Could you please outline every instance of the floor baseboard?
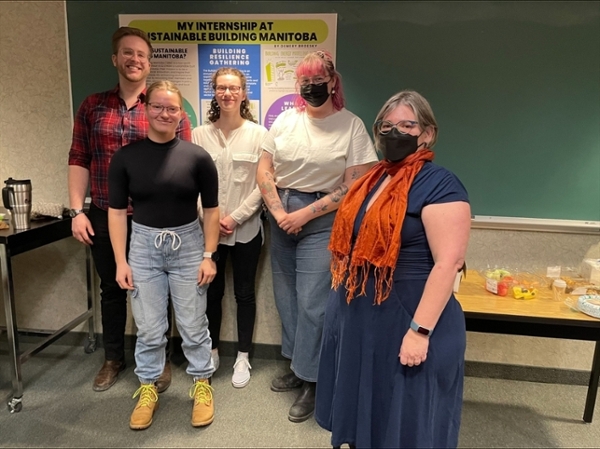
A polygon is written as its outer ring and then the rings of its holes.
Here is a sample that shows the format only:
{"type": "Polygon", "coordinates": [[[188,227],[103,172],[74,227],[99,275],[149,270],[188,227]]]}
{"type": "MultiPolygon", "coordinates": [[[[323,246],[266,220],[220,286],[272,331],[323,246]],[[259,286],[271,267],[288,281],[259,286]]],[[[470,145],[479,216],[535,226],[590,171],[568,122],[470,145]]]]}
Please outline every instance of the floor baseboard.
{"type": "MultiPolygon", "coordinates": [[[[465,375],[469,377],[488,378],[558,384],[588,386],[590,375],[588,371],[557,368],[494,363],[490,362],[472,361],[466,360],[465,365],[465,375]]],[[[281,354],[281,347],[277,345],[255,343],[250,357],[266,359],[286,360],[281,354]]],[[[69,332],[54,344],[85,347],[89,335],[85,332],[69,332]]],[[[35,344],[41,341],[48,334],[41,332],[35,332],[19,331],[19,341],[24,344],[30,343],[35,344]]],[[[237,353],[236,342],[221,341],[219,351],[221,355],[235,357],[237,353]]],[[[181,344],[181,337],[176,336],[171,339],[173,354],[182,355],[181,344]]],[[[135,335],[126,335],[125,345],[127,350],[133,351],[135,344],[135,335]]],[[[4,344],[6,339],[5,332],[0,332],[1,352],[5,352],[4,344]]],[[[97,348],[102,349],[102,340],[101,335],[97,335],[97,348]]]]}
{"type": "Polygon", "coordinates": [[[470,377],[489,378],[545,383],[588,386],[591,372],[580,370],[522,365],[504,364],[490,362],[472,361],[467,360],[465,364],[465,375],[470,377]]]}

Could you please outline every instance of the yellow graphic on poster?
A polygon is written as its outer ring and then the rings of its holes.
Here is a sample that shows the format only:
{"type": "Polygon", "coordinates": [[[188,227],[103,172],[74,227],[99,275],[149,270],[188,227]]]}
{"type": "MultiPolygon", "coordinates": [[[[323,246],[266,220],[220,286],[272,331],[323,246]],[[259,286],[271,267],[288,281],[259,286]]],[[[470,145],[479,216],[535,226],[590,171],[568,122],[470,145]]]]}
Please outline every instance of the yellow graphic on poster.
{"type": "Polygon", "coordinates": [[[293,89],[296,81],[295,68],[307,52],[305,48],[296,49],[292,48],[289,49],[273,48],[263,50],[264,76],[264,85],[270,87],[280,87],[293,89]]]}

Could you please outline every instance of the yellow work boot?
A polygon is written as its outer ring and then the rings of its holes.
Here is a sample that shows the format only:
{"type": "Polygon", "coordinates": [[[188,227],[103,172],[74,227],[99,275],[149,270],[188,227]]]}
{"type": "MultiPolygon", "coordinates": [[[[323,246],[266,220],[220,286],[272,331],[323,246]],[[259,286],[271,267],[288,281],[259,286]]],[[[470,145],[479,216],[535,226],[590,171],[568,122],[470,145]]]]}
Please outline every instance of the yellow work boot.
{"type": "Polygon", "coordinates": [[[134,393],[133,398],[140,397],[130,419],[130,428],[136,430],[142,430],[147,428],[152,424],[154,411],[158,409],[158,398],[157,387],[153,384],[141,384],[140,388],[134,393]]]}
{"type": "Polygon", "coordinates": [[[213,422],[214,418],[213,388],[211,386],[208,379],[199,379],[195,381],[190,390],[190,397],[194,399],[191,423],[195,427],[205,426],[213,422]]]}

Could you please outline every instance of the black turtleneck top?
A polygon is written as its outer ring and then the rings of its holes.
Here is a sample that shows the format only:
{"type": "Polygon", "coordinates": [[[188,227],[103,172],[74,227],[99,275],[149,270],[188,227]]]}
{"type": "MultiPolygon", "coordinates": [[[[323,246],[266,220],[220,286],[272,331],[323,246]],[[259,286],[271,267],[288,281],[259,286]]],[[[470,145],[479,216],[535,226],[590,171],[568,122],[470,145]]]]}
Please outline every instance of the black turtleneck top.
{"type": "Polygon", "coordinates": [[[108,176],[109,198],[109,207],[116,209],[127,209],[129,197],[133,206],[133,221],[146,226],[158,228],[176,227],[190,223],[198,218],[197,205],[199,194],[203,208],[218,208],[218,176],[216,167],[209,153],[200,146],[176,138],[166,143],[157,143],[147,138],[140,141],[124,146],[115,153],[111,159],[108,176]]]}

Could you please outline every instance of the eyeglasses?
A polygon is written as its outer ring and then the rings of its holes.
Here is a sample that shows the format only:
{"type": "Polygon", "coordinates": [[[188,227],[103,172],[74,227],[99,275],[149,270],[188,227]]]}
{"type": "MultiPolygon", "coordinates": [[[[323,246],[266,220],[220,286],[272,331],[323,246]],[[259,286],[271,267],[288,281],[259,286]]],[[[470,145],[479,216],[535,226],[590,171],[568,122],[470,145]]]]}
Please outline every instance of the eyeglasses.
{"type": "Polygon", "coordinates": [[[301,77],[299,80],[299,84],[302,86],[306,86],[310,84],[321,85],[324,83],[331,81],[331,77],[316,76],[316,77],[309,78],[311,77],[301,77]]]}
{"type": "Polygon", "coordinates": [[[241,90],[241,86],[237,86],[233,85],[231,86],[217,85],[215,89],[217,93],[222,95],[223,94],[228,90],[229,90],[231,94],[238,94],[241,90]]]}
{"type": "Polygon", "coordinates": [[[147,54],[141,51],[137,51],[137,52],[132,49],[128,48],[122,48],[120,51],[121,55],[129,59],[134,57],[135,55],[141,61],[148,61],[149,58],[147,54]]]}
{"type": "Polygon", "coordinates": [[[408,120],[402,120],[394,124],[388,121],[379,121],[375,123],[376,128],[379,134],[384,135],[388,134],[394,127],[400,132],[405,134],[416,128],[420,124],[416,121],[408,120]]]}
{"type": "Polygon", "coordinates": [[[158,115],[162,113],[165,109],[169,115],[176,115],[181,109],[181,107],[173,106],[166,106],[156,103],[148,103],[149,109],[152,113],[158,115]]]}

